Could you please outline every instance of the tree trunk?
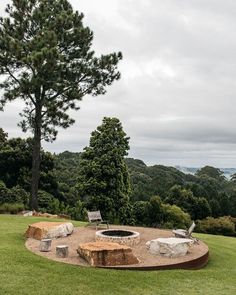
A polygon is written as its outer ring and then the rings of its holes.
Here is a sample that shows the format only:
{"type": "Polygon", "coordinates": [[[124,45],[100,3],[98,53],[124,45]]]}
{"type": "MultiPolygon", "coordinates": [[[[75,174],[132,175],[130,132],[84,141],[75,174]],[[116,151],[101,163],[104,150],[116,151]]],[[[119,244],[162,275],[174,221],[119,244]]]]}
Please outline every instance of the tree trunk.
{"type": "Polygon", "coordinates": [[[38,197],[37,199],[38,190],[40,175],[40,170],[41,156],[40,152],[41,148],[41,106],[37,106],[36,108],[35,123],[34,135],[33,142],[32,163],[32,173],[31,190],[30,209],[33,210],[38,210],[38,197]]]}
{"type": "Polygon", "coordinates": [[[68,257],[69,252],[68,250],[68,246],[66,245],[60,245],[56,246],[56,256],[61,258],[65,258],[68,257]]]}
{"type": "Polygon", "coordinates": [[[40,251],[43,252],[48,252],[52,249],[51,248],[52,239],[42,239],[40,243],[40,251]]]}

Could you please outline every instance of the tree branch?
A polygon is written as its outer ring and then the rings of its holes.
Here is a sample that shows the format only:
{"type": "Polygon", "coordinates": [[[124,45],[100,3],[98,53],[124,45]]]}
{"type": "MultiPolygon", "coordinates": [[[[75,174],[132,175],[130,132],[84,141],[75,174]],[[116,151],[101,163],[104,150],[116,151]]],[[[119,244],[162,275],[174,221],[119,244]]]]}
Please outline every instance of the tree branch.
{"type": "MultiPolygon", "coordinates": [[[[5,68],[8,73],[12,78],[14,80],[20,85],[21,85],[20,81],[14,76],[8,68],[6,65],[5,68]]],[[[36,104],[33,98],[30,93],[27,93],[27,94],[29,97],[31,101],[35,106],[36,104]]]]}

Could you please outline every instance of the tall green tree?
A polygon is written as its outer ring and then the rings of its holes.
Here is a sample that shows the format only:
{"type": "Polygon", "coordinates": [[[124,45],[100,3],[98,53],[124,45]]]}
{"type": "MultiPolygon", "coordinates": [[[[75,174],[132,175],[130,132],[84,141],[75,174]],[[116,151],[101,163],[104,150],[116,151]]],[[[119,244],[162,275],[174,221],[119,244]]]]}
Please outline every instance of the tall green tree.
{"type": "Polygon", "coordinates": [[[66,112],[71,109],[79,110],[77,103],[85,94],[97,95],[105,93],[105,87],[121,76],[116,67],[122,57],[121,53],[114,53],[97,57],[91,49],[93,37],[92,31],[83,25],[83,14],[73,10],[71,4],[66,0],[13,0],[6,8],[7,17],[0,18],[0,73],[4,80],[0,85],[5,92],[0,104],[2,110],[6,102],[18,99],[24,100],[25,108],[21,114],[23,118],[20,124],[23,131],[31,130],[34,140],[32,163],[32,185],[31,208],[37,209],[37,195],[40,172],[40,154],[41,140],[52,141],[56,139],[57,132],[56,127],[66,128],[75,122],[66,112]]]}
{"type": "Polygon", "coordinates": [[[127,214],[129,209],[130,181],[127,166],[124,160],[124,156],[126,156],[129,149],[129,139],[123,130],[121,122],[116,118],[111,118],[105,117],[102,124],[96,130],[92,132],[89,146],[84,148],[84,151],[81,155],[81,170],[77,187],[81,196],[83,197],[89,209],[97,209],[101,210],[103,216],[110,219],[110,221],[125,222],[122,217],[127,214]]]}
{"type": "Polygon", "coordinates": [[[198,171],[197,169],[196,176],[201,176],[199,177],[206,175],[217,180],[221,181],[225,180],[225,177],[223,171],[222,171],[218,168],[217,168],[210,166],[205,166],[200,169],[198,171]]]}

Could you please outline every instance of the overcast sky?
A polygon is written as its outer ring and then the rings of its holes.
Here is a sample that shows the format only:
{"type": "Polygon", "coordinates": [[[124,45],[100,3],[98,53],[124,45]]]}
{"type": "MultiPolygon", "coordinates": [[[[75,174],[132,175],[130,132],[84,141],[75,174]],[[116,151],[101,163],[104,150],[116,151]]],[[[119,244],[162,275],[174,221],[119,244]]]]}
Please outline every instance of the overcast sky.
{"type": "MultiPolygon", "coordinates": [[[[130,149],[129,156],[141,159],[148,164],[178,165],[199,167],[205,165],[212,165],[218,167],[236,167],[236,30],[236,0],[86,0],[70,0],[74,8],[85,14],[84,23],[94,31],[94,48],[97,54],[122,51],[124,57],[119,67],[122,78],[107,89],[106,95],[95,97],[86,96],[80,105],[82,110],[72,114],[77,122],[67,130],[60,130],[57,140],[53,144],[43,143],[45,149],[55,152],[68,151],[81,151],[89,142],[90,133],[100,124],[104,116],[116,117],[121,120],[125,131],[130,138],[130,149]]],[[[18,101],[7,106],[4,113],[0,112],[0,126],[12,136],[24,136],[17,124],[20,120],[18,114],[23,106],[18,101]]],[[[1,0],[0,15],[3,15],[5,4],[9,1],[1,0]]]]}

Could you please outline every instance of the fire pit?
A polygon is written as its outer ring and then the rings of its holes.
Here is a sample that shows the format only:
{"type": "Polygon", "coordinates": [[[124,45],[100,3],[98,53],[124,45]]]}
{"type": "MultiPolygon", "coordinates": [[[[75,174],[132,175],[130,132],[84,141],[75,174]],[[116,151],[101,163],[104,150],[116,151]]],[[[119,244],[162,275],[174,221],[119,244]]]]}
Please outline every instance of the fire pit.
{"type": "Polygon", "coordinates": [[[138,244],[140,241],[140,234],[137,232],[129,230],[111,229],[109,230],[103,230],[97,231],[95,235],[95,239],[96,241],[113,242],[118,243],[124,245],[132,246],[138,244]]]}

